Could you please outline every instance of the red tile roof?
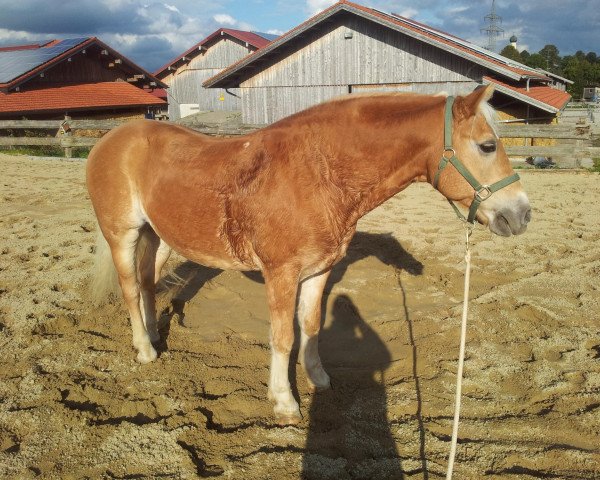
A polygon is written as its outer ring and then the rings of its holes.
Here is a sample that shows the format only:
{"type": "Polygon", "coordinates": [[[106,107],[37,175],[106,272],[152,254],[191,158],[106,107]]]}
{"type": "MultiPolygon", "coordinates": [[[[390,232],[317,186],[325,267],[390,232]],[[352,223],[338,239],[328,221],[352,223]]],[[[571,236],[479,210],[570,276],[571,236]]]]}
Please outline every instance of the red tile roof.
{"type": "Polygon", "coordinates": [[[17,45],[2,47],[0,47],[0,52],[20,51],[21,50],[31,50],[40,48],[42,46],[39,44],[27,44],[25,45],[17,45]]]}
{"type": "Polygon", "coordinates": [[[178,56],[154,72],[155,77],[159,75],[172,66],[184,57],[188,56],[195,52],[199,52],[199,47],[204,46],[212,40],[222,35],[226,34],[259,49],[270,43],[270,40],[261,36],[257,33],[232,29],[220,28],[201,41],[190,48],[182,54],[178,56]]]}
{"type": "Polygon", "coordinates": [[[7,93],[0,92],[0,114],[15,113],[40,113],[56,111],[64,112],[69,111],[91,110],[130,107],[163,106],[166,102],[143,90],[126,82],[103,82],[99,83],[61,86],[7,93]]]}
{"type": "Polygon", "coordinates": [[[531,101],[529,103],[535,104],[535,102],[539,102],[545,105],[552,107],[554,113],[563,109],[565,105],[569,102],[571,98],[570,94],[547,85],[531,85],[528,91],[527,86],[515,86],[488,76],[483,77],[484,82],[494,84],[497,88],[497,90],[506,94],[522,98],[525,97],[531,101]]]}
{"type": "Polygon", "coordinates": [[[154,96],[162,99],[166,101],[168,96],[166,89],[159,88],[155,88],[147,92],[154,96]]]}

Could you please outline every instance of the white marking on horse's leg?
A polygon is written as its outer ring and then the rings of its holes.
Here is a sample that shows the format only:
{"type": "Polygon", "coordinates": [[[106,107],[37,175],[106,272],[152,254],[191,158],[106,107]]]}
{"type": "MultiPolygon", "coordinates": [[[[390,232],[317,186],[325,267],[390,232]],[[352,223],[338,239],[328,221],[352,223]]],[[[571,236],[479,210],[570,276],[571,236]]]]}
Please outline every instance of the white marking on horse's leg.
{"type": "Polygon", "coordinates": [[[301,329],[301,340],[299,356],[300,361],[306,373],[309,386],[311,391],[321,390],[330,388],[330,378],[323,368],[318,351],[318,335],[321,324],[321,304],[323,292],[326,283],[329,276],[330,270],[318,276],[309,278],[302,283],[298,308],[298,316],[301,329]]]}
{"type": "Polygon", "coordinates": [[[138,229],[131,229],[127,233],[116,240],[116,243],[111,242],[111,250],[116,269],[119,277],[119,281],[123,294],[124,299],[130,314],[134,347],[138,350],[138,354],[137,358],[140,363],[148,363],[156,359],[157,354],[151,343],[150,338],[145,327],[140,306],[140,287],[137,280],[135,260],[135,252],[139,234],[138,229]]]}
{"type": "Polygon", "coordinates": [[[324,369],[322,365],[318,350],[318,333],[312,336],[308,335],[302,331],[301,335],[300,358],[301,363],[306,373],[309,389],[312,392],[329,389],[331,387],[330,378],[324,369]]]}
{"type": "Polygon", "coordinates": [[[155,271],[154,281],[156,285],[160,279],[162,270],[168,259],[171,253],[171,248],[160,238],[160,243],[158,249],[156,253],[156,259],[154,273],[155,271]]]}
{"type": "Polygon", "coordinates": [[[283,424],[292,424],[296,423],[301,419],[299,406],[292,394],[288,374],[290,353],[279,352],[272,346],[272,352],[270,374],[269,388],[268,393],[269,399],[275,402],[274,411],[277,420],[283,424]]]}
{"type": "Polygon", "coordinates": [[[271,337],[272,357],[268,395],[275,402],[274,411],[277,421],[281,424],[297,424],[301,419],[299,407],[292,394],[288,376],[289,360],[294,338],[293,323],[298,284],[298,274],[296,270],[282,268],[275,272],[264,272],[268,300],[271,320],[271,337]]]}

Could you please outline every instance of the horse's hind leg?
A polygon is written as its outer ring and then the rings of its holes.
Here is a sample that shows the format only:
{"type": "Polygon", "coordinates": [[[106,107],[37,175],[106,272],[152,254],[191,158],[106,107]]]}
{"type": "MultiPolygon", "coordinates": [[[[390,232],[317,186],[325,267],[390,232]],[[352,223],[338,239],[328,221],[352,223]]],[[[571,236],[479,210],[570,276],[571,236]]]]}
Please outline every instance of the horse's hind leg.
{"type": "Polygon", "coordinates": [[[161,275],[162,269],[168,260],[170,256],[171,252],[171,248],[160,238],[160,243],[158,249],[156,253],[156,257],[154,273],[154,283],[157,284],[160,279],[161,275]]]}
{"type": "Polygon", "coordinates": [[[158,236],[148,224],[142,228],[137,251],[137,259],[139,275],[139,280],[141,289],[140,294],[139,305],[145,327],[151,342],[156,342],[160,340],[156,315],[156,303],[155,299],[156,291],[156,277],[160,275],[160,271],[168,258],[169,248],[165,259],[165,250],[161,248],[164,244],[158,236]]]}
{"type": "Polygon", "coordinates": [[[145,326],[141,307],[141,298],[136,265],[136,250],[140,235],[140,228],[136,227],[124,231],[118,235],[112,235],[107,238],[118,275],[123,297],[130,315],[134,347],[138,350],[137,360],[141,363],[148,363],[156,359],[157,355],[145,326]]]}
{"type": "Polygon", "coordinates": [[[293,323],[298,284],[298,270],[284,267],[274,271],[264,271],[265,280],[271,320],[271,340],[272,356],[268,394],[270,399],[275,402],[274,411],[276,419],[281,425],[298,423],[301,419],[299,407],[292,394],[288,374],[290,353],[292,348],[294,337],[293,323]]]}
{"type": "Polygon", "coordinates": [[[330,387],[330,379],[322,365],[318,350],[318,335],[321,325],[321,304],[324,288],[330,273],[330,270],[320,275],[304,280],[301,285],[298,306],[298,317],[301,330],[301,342],[299,356],[300,361],[306,373],[309,387],[312,391],[323,390],[330,387]]]}

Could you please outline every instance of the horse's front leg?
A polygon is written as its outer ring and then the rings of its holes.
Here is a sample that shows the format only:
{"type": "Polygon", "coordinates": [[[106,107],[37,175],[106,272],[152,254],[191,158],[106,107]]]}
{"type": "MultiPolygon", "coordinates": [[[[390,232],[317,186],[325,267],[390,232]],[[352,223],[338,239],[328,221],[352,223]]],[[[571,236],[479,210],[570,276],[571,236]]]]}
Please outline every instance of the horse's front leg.
{"type": "Polygon", "coordinates": [[[297,424],[301,419],[299,407],[292,394],[288,374],[290,353],[293,345],[294,337],[293,323],[298,285],[298,279],[299,273],[297,269],[286,266],[272,271],[264,271],[265,281],[271,321],[271,343],[272,355],[268,395],[270,399],[275,402],[274,411],[277,422],[282,425],[297,424]]]}
{"type": "Polygon", "coordinates": [[[306,373],[310,391],[315,391],[324,390],[330,388],[330,380],[322,365],[318,350],[318,336],[321,326],[321,305],[324,288],[330,273],[330,270],[319,275],[308,278],[301,283],[298,307],[298,317],[301,330],[301,342],[299,355],[300,361],[306,373]]]}

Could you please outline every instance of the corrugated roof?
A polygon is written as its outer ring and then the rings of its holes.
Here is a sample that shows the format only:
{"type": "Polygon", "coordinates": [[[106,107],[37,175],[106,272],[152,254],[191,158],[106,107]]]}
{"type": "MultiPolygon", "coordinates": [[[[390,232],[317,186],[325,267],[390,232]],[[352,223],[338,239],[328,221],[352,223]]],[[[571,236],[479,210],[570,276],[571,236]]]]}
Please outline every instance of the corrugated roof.
{"type": "Polygon", "coordinates": [[[126,82],[102,82],[87,84],[60,86],[16,92],[12,92],[8,94],[0,92],[0,114],[13,113],[40,113],[57,111],[61,112],[83,110],[116,108],[140,106],[159,106],[166,105],[165,101],[145,91],[126,82]]]}
{"type": "Polygon", "coordinates": [[[278,37],[274,35],[257,32],[253,32],[224,28],[220,28],[163,66],[154,72],[154,75],[158,76],[162,74],[184,57],[195,56],[199,51],[200,47],[204,46],[220,36],[228,35],[259,49],[265,46],[278,37]]]}
{"type": "MultiPolygon", "coordinates": [[[[274,51],[303,32],[341,11],[349,12],[382,24],[425,42],[431,44],[479,64],[508,78],[516,80],[526,77],[551,80],[543,74],[523,65],[518,65],[508,59],[504,61],[496,55],[487,55],[478,47],[458,38],[425,25],[396,15],[388,14],[380,11],[347,1],[340,1],[284,34],[276,40],[236,63],[204,82],[205,87],[231,87],[238,86],[241,78],[245,78],[242,71],[254,62],[274,51]],[[238,74],[240,78],[233,78],[234,74],[238,74]]],[[[248,76],[253,74],[257,71],[253,68],[248,70],[248,76]]]]}
{"type": "Polygon", "coordinates": [[[530,104],[548,112],[555,113],[563,109],[570,100],[572,96],[564,91],[559,90],[550,86],[544,85],[531,85],[528,90],[526,86],[516,86],[488,76],[483,77],[485,83],[492,83],[498,91],[505,94],[530,104]]]}

